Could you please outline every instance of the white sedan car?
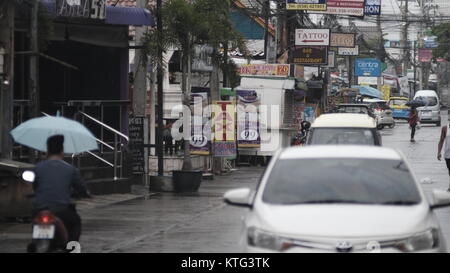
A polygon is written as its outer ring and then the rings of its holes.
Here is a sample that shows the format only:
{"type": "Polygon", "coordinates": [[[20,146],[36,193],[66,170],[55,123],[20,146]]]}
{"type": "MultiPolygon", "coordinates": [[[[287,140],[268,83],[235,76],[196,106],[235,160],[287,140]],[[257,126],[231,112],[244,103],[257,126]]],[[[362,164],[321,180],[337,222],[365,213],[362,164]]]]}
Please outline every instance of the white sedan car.
{"type": "Polygon", "coordinates": [[[387,148],[367,146],[308,146],[310,147],[291,148],[278,152],[271,161],[255,193],[247,188],[232,190],[223,195],[226,203],[250,208],[244,220],[243,240],[244,251],[252,252],[445,252],[447,247],[433,209],[450,206],[450,194],[444,191],[435,191],[429,202],[405,159],[399,152],[387,148]]]}

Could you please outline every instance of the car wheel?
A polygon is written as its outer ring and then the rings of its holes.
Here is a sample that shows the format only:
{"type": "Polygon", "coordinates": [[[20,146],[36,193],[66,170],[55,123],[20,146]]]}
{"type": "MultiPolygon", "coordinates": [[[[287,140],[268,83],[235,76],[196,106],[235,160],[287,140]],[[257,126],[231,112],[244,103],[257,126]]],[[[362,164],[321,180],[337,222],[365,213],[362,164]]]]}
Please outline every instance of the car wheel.
{"type": "Polygon", "coordinates": [[[439,120],[436,124],[436,126],[441,127],[441,120],[439,120]]]}
{"type": "Polygon", "coordinates": [[[383,130],[384,129],[384,125],[378,125],[377,128],[379,130],[383,130]]]}

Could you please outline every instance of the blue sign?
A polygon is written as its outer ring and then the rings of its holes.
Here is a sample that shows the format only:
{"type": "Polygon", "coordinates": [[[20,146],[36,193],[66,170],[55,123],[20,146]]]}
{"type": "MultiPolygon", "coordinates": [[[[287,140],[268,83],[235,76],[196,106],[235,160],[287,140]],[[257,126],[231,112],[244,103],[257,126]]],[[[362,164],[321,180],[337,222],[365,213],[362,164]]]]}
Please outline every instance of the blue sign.
{"type": "Polygon", "coordinates": [[[381,0],[366,0],[365,6],[364,15],[380,15],[381,13],[381,0]]]}
{"type": "Polygon", "coordinates": [[[382,68],[381,61],[374,59],[357,59],[355,63],[355,74],[356,76],[365,77],[379,77],[381,76],[382,68]]]}

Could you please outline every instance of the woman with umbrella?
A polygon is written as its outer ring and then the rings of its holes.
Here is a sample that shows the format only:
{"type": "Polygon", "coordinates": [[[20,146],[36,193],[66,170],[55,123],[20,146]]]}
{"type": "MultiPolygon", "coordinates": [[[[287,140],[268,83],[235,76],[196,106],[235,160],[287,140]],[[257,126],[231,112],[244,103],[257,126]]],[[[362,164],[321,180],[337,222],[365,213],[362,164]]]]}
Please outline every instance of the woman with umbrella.
{"type": "Polygon", "coordinates": [[[422,107],[426,105],[427,104],[423,101],[419,100],[412,100],[405,104],[410,107],[411,107],[410,116],[409,114],[408,122],[410,126],[411,132],[411,142],[415,142],[415,138],[414,140],[417,124],[418,126],[419,118],[417,108],[418,107],[422,107]]]}

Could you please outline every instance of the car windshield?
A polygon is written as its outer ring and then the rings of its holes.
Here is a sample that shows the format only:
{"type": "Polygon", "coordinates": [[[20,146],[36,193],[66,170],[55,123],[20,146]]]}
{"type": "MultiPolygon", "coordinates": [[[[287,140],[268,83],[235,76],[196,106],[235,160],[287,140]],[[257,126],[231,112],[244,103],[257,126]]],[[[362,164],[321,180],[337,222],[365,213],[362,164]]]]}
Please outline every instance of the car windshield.
{"type": "Polygon", "coordinates": [[[397,100],[393,99],[395,100],[391,100],[389,104],[392,106],[405,106],[408,101],[406,100],[397,100]]]}
{"type": "Polygon", "coordinates": [[[437,98],[432,96],[420,96],[416,98],[418,99],[416,100],[420,100],[425,102],[426,104],[426,106],[436,106],[438,102],[437,98]]]}
{"type": "Polygon", "coordinates": [[[418,190],[409,171],[401,160],[336,158],[328,159],[320,159],[284,159],[277,162],[271,171],[263,193],[263,201],[272,204],[311,204],[340,203],[394,205],[411,205],[420,203],[421,198],[418,190]]]}
{"type": "Polygon", "coordinates": [[[367,107],[359,106],[339,106],[338,109],[339,112],[348,113],[355,113],[368,114],[368,109],[367,107]]]}
{"type": "Polygon", "coordinates": [[[316,145],[331,145],[340,144],[363,145],[376,145],[374,135],[371,129],[365,128],[314,128],[310,134],[310,139],[309,144],[316,145]]]}

